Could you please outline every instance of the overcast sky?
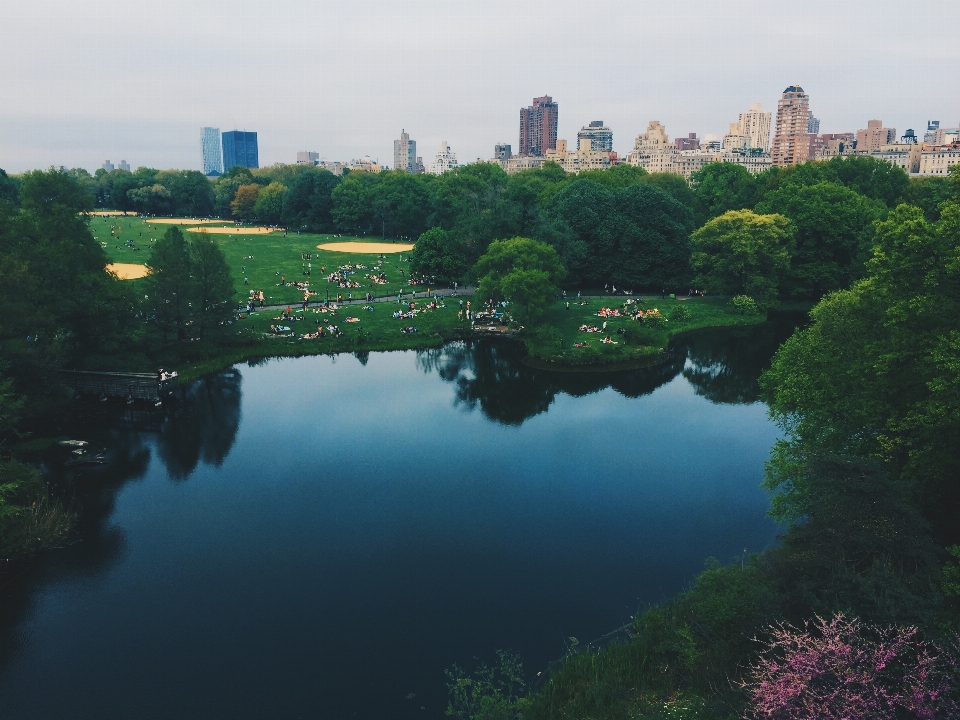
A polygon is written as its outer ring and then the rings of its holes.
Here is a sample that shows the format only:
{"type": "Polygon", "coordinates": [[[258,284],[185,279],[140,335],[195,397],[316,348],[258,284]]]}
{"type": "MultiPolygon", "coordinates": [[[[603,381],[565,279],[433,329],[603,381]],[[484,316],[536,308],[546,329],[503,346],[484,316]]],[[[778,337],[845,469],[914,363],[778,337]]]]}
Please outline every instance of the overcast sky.
{"type": "Polygon", "coordinates": [[[297,150],[312,150],[333,161],[369,155],[392,165],[392,142],[405,127],[428,166],[442,140],[448,140],[461,163],[492,156],[495,142],[517,144],[519,108],[546,93],[559,103],[559,137],[575,142],[577,130],[592,120],[603,120],[613,129],[615,150],[625,154],[650,120],[661,120],[671,138],[692,132],[721,135],[753,101],[772,111],[784,87],[798,82],[809,94],[812,113],[821,119],[821,132],[853,131],[878,118],[901,133],[909,126],[921,133],[930,118],[952,127],[960,122],[960,1],[928,0],[921,2],[781,0],[499,0],[0,0],[0,166],[10,172],[57,165],[95,169],[106,159],[153,167],[200,169],[200,126],[258,131],[261,165],[295,161],[297,150]]]}

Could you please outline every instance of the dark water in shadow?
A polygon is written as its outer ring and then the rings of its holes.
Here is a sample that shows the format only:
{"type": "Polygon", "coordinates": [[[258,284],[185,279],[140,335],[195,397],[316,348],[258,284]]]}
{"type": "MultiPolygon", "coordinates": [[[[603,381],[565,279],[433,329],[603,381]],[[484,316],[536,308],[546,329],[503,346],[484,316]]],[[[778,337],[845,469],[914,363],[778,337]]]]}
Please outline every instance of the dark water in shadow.
{"type": "Polygon", "coordinates": [[[469,668],[501,647],[519,651],[531,675],[562,653],[564,636],[592,639],[625,622],[636,610],[681,591],[710,555],[725,561],[771,544],[777,529],[764,515],[768,502],[758,485],[775,430],[757,399],[756,378],[787,329],[769,327],[693,334],[674,344],[666,364],[620,373],[553,373],[526,367],[514,345],[491,342],[449,345],[441,350],[276,360],[230,370],[189,386],[175,413],[132,415],[98,409],[81,421],[64,420],[64,433],[100,441],[109,448],[112,462],[101,471],[51,473],[85,507],[75,544],[47,554],[24,576],[0,591],[0,716],[7,718],[440,718],[446,703],[443,670],[455,662],[469,668]]]}

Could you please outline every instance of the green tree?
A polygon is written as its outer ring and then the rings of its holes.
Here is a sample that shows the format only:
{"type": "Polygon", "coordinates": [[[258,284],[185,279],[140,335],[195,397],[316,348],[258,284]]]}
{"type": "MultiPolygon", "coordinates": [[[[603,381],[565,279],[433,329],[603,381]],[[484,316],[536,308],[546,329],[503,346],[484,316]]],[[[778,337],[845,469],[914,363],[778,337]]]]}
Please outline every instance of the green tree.
{"type": "Polygon", "coordinates": [[[215,196],[213,186],[209,179],[199,171],[189,170],[167,170],[157,173],[157,182],[165,187],[170,195],[170,212],[174,215],[192,217],[206,217],[212,215],[214,211],[215,196]]]}
{"type": "Polygon", "coordinates": [[[708,164],[691,175],[691,184],[699,206],[697,220],[699,225],[728,211],[752,208],[756,202],[757,180],[746,168],[738,164],[721,162],[708,164]]]}
{"type": "Polygon", "coordinates": [[[881,458],[894,479],[910,487],[942,542],[953,544],[960,540],[960,344],[955,318],[960,306],[960,205],[946,203],[938,223],[929,223],[919,208],[900,206],[877,225],[875,256],[867,264],[868,277],[848,290],[826,296],[811,313],[812,325],[790,338],[780,349],[762,382],[768,395],[772,417],[785,429],[786,437],[776,445],[768,472],[768,485],[779,493],[775,499],[784,514],[794,512],[798,497],[808,492],[803,468],[806,457],[823,454],[881,458]]]}
{"type": "Polygon", "coordinates": [[[156,184],[133,189],[127,192],[128,198],[134,209],[143,214],[154,215],[165,215],[170,214],[172,210],[171,194],[163,185],[156,184]]]}
{"type": "Polygon", "coordinates": [[[749,295],[763,305],[775,299],[780,278],[788,268],[792,249],[792,225],[788,219],[779,215],[759,215],[749,210],[729,211],[710,221],[691,236],[694,248],[691,260],[696,273],[694,283],[712,293],[749,295]]]}
{"type": "Polygon", "coordinates": [[[299,174],[290,186],[290,190],[284,198],[282,220],[283,224],[289,228],[305,230],[309,232],[329,232],[334,228],[332,191],[339,185],[340,179],[324,169],[299,174]]]}
{"type": "Polygon", "coordinates": [[[792,295],[818,299],[828,292],[848,287],[863,275],[865,261],[869,258],[873,243],[875,221],[886,215],[886,209],[882,202],[870,199],[837,183],[822,182],[812,185],[798,186],[788,185],[766,195],[755,211],[762,214],[779,214],[791,219],[795,228],[795,250],[792,258],[790,271],[784,282],[786,292],[792,295]]]}
{"type": "Polygon", "coordinates": [[[440,228],[432,228],[421,235],[417,240],[413,251],[410,257],[411,269],[413,273],[436,277],[447,281],[460,280],[466,272],[468,267],[465,250],[452,234],[440,228]]]}
{"type": "Polygon", "coordinates": [[[193,289],[192,310],[198,324],[201,336],[205,338],[232,317],[235,295],[234,282],[222,250],[214,238],[203,232],[194,236],[189,244],[193,289]]]}
{"type": "Polygon", "coordinates": [[[251,183],[239,186],[233,199],[230,204],[231,213],[235,218],[244,219],[249,219],[254,217],[256,213],[256,205],[261,189],[259,185],[251,183]]]}
{"type": "Polygon", "coordinates": [[[511,311],[518,319],[529,322],[538,316],[552,297],[557,293],[559,284],[565,276],[566,272],[555,249],[548,244],[527,238],[516,238],[492,242],[483,256],[478,260],[473,272],[479,279],[477,295],[481,300],[492,299],[496,301],[505,300],[512,304],[511,311]]]}
{"type": "Polygon", "coordinates": [[[279,223],[282,216],[284,199],[288,191],[287,187],[278,182],[272,182],[258,192],[254,208],[254,213],[260,221],[272,225],[279,223]]]}
{"type": "Polygon", "coordinates": [[[155,244],[149,262],[150,273],[145,282],[150,321],[159,329],[164,344],[172,337],[179,341],[186,339],[189,324],[193,316],[194,281],[192,275],[192,265],[188,244],[182,232],[176,227],[170,227],[155,244]]]}
{"type": "Polygon", "coordinates": [[[19,200],[19,186],[15,179],[9,177],[3,169],[0,169],[0,201],[5,201],[14,204],[18,204],[19,200]]]}

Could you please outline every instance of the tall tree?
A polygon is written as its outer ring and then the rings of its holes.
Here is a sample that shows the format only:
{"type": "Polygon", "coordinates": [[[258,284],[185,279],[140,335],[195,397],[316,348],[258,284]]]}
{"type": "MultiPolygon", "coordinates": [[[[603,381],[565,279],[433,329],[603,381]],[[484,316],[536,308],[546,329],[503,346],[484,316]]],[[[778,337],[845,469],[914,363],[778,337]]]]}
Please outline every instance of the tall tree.
{"type": "Polygon", "coordinates": [[[793,229],[789,220],[781,215],[759,215],[749,210],[729,211],[705,224],[692,235],[693,251],[691,261],[696,274],[693,283],[712,293],[748,295],[761,304],[767,304],[776,298],[780,279],[789,267],[793,241],[793,229]]]}
{"type": "Polygon", "coordinates": [[[150,319],[159,330],[165,343],[172,337],[183,341],[187,336],[187,329],[194,312],[192,305],[194,290],[191,259],[187,241],[178,227],[170,227],[155,244],[148,265],[150,272],[146,279],[147,297],[150,319]]]}
{"type": "Polygon", "coordinates": [[[555,249],[548,244],[527,238],[517,238],[492,242],[485,253],[478,261],[473,272],[479,278],[477,294],[480,299],[506,300],[512,304],[511,311],[518,319],[530,322],[541,314],[547,303],[558,291],[559,283],[564,279],[566,272],[555,249]]]}
{"type": "Polygon", "coordinates": [[[194,236],[189,244],[193,290],[192,309],[202,337],[207,337],[232,317],[236,292],[233,279],[221,248],[214,238],[203,232],[194,236]]]}
{"type": "Polygon", "coordinates": [[[788,185],[766,195],[756,208],[757,213],[783,215],[792,220],[796,229],[795,248],[785,289],[790,295],[818,299],[828,292],[848,287],[864,274],[864,264],[872,251],[875,221],[886,215],[886,209],[882,202],[870,199],[837,183],[823,182],[812,185],[798,186],[788,185]]]}
{"type": "Polygon", "coordinates": [[[261,189],[259,185],[253,183],[242,185],[238,188],[234,197],[230,204],[231,213],[235,218],[242,219],[250,219],[254,217],[256,212],[255,208],[261,189]]]}

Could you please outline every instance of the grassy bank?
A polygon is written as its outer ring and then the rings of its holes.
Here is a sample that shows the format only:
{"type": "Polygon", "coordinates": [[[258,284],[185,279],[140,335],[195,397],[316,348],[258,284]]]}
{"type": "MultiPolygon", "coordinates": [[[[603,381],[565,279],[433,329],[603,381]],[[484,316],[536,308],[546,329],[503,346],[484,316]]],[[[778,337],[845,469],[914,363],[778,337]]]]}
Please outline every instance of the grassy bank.
{"type": "Polygon", "coordinates": [[[649,360],[659,355],[666,347],[672,337],[679,333],[710,327],[756,325],[765,321],[765,315],[739,315],[734,312],[728,300],[711,298],[667,299],[636,296],[628,307],[624,303],[628,298],[612,297],[606,298],[587,298],[555,303],[546,311],[536,327],[523,335],[530,356],[544,362],[571,365],[597,365],[649,360]],[[658,311],[666,321],[657,324],[634,321],[627,312],[638,309],[658,311]],[[604,309],[617,309],[621,317],[603,317],[597,314],[604,309]],[[583,331],[582,326],[594,328],[599,332],[583,331]]]}
{"type": "Polygon", "coordinates": [[[0,562],[0,574],[6,571],[12,562],[27,560],[42,550],[52,547],[72,528],[76,518],[76,512],[66,508],[58,501],[51,497],[39,472],[19,462],[13,461],[0,461],[0,562]]]}

